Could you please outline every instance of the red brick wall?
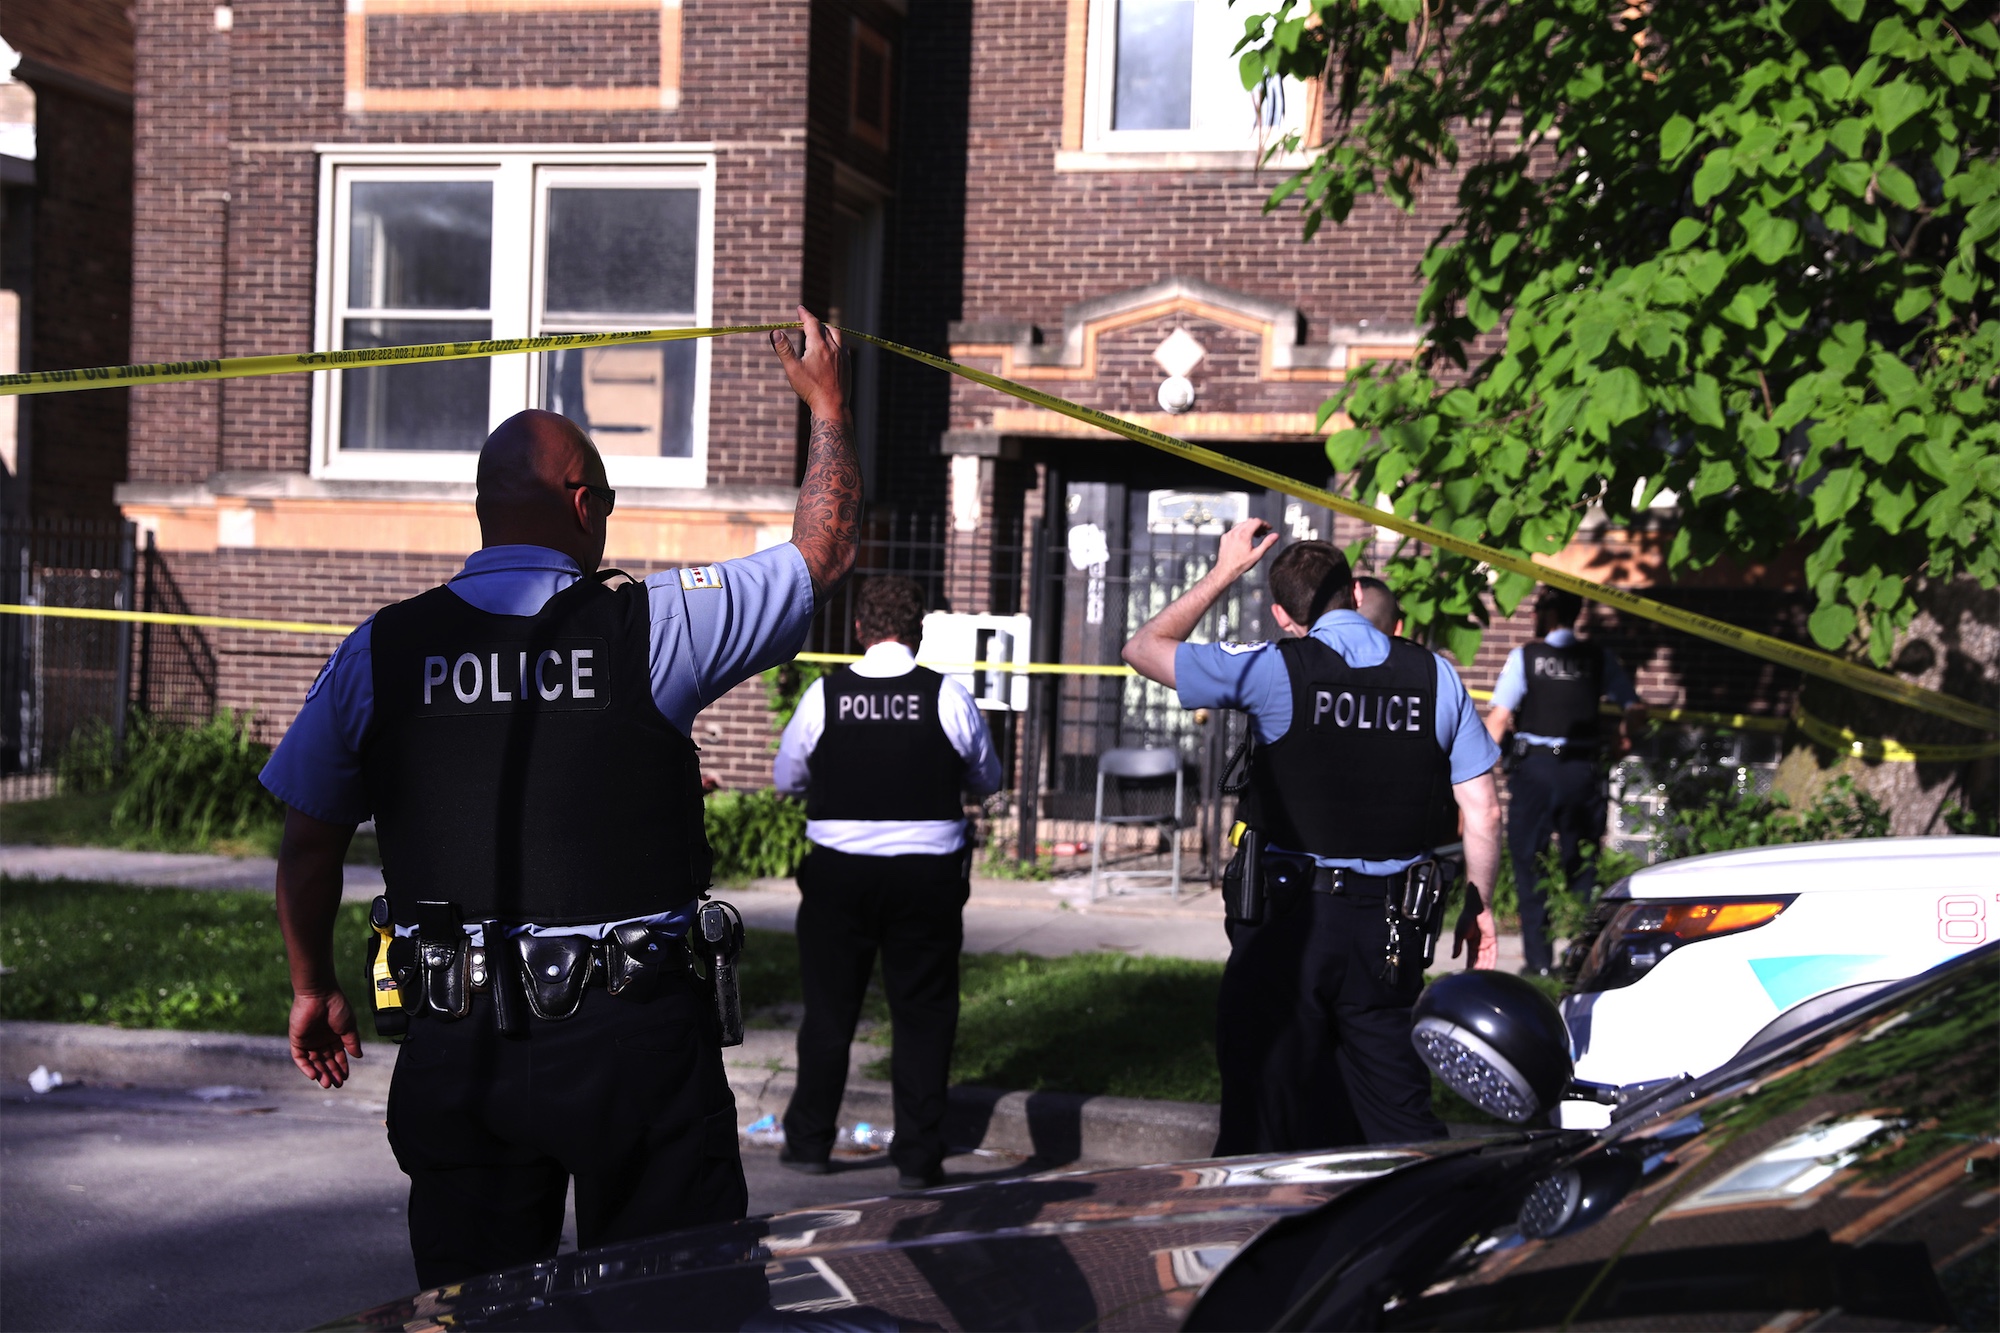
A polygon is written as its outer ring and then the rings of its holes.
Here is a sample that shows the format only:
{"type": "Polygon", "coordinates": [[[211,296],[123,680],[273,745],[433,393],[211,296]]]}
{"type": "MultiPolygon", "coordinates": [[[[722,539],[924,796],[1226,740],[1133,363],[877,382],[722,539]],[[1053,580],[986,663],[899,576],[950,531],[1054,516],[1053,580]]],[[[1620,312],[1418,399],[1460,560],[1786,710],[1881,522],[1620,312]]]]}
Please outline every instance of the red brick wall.
{"type": "Polygon", "coordinates": [[[476,88],[556,86],[593,87],[658,86],[660,19],[659,12],[579,12],[369,16],[367,81],[370,88],[410,89],[442,86],[476,88]]]}
{"type": "MultiPolygon", "coordinates": [[[[1064,305],[1092,296],[1143,285],[1173,273],[1297,305],[1306,315],[1310,340],[1322,341],[1325,324],[1363,319],[1409,322],[1417,293],[1414,265],[1444,215],[1433,204],[1412,218],[1377,200],[1360,203],[1347,223],[1306,244],[1291,209],[1265,216],[1263,206],[1281,173],[1240,171],[1054,171],[1061,130],[1066,6],[1047,0],[979,0],[973,11],[963,317],[969,320],[1025,318],[1059,330],[1064,305]]],[[[1453,179],[1440,174],[1430,197],[1448,204],[1453,179]]]]}
{"type": "MultiPolygon", "coordinates": [[[[713,315],[722,324],[785,317],[800,298],[808,212],[805,205],[807,5],[804,0],[689,0],[682,12],[682,99],[677,110],[348,114],[344,109],[344,7],[339,0],[238,0],[231,33],[213,31],[213,8],[176,0],[139,0],[139,149],[133,355],[141,360],[307,348],[311,341],[316,259],[317,143],[716,143],[718,164],[713,315]]],[[[308,463],[310,383],[301,376],[143,389],[133,399],[132,476],[145,481],[198,481],[218,468],[304,470],[308,463]]],[[[713,483],[790,484],[796,455],[796,406],[757,339],[718,343],[711,378],[709,477],[713,483]]],[[[603,83],[630,83],[634,61],[657,61],[657,36],[633,39],[629,10],[563,15],[563,32],[533,67],[534,78],[572,78],[547,62],[599,60],[603,83]]],[[[505,44],[531,29],[482,16],[486,40],[505,44]]],[[[396,68],[396,43],[371,48],[371,86],[383,56],[396,68]]],[[[422,61],[449,71],[427,40],[422,61]]]]}

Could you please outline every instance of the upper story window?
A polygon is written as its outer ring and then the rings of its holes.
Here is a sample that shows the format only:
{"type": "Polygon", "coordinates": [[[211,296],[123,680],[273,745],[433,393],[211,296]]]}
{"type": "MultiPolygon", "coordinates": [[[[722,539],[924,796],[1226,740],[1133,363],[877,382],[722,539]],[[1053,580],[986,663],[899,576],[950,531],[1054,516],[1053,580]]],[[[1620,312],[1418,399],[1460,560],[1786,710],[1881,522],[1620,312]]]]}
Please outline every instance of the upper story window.
{"type": "MultiPolygon", "coordinates": [[[[709,321],[713,188],[712,163],[643,155],[522,148],[518,150],[340,152],[323,158],[320,346],[354,348],[559,333],[698,326],[709,321]]],[[[495,424],[525,407],[540,406],[575,419],[597,441],[614,486],[701,486],[705,480],[708,345],[705,339],[341,371],[321,378],[315,402],[314,468],[321,476],[470,481],[481,442],[495,424]]]]}
{"type": "Polygon", "coordinates": [[[1272,81],[1254,92],[1243,89],[1234,48],[1242,33],[1242,10],[1232,10],[1228,0],[1090,0],[1083,148],[1095,152],[1205,152],[1255,150],[1303,124],[1308,98],[1296,83],[1272,81]]]}

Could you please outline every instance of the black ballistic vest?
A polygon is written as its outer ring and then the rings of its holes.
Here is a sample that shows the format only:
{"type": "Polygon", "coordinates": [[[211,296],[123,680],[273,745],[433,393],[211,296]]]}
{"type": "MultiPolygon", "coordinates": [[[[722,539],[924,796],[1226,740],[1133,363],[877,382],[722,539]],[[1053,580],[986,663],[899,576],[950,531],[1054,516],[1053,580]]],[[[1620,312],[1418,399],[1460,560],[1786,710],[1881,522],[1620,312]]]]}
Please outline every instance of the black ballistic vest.
{"type": "Polygon", "coordinates": [[[416,900],[457,902],[466,918],[556,924],[600,922],[665,912],[698,895],[709,883],[711,860],[704,833],[698,751],[660,712],[650,690],[648,601],[643,584],[612,590],[588,577],[550,599],[535,616],[512,616],[479,611],[444,586],[386,608],[375,617],[372,631],[374,718],[362,754],[394,920],[414,924],[416,900]]]}
{"type": "Polygon", "coordinates": [[[944,677],[928,668],[917,667],[905,675],[883,678],[862,677],[846,665],[823,678],[825,727],[808,760],[807,816],[814,820],[877,820],[918,821],[963,819],[964,762],[942,727],[937,707],[944,677]]]}
{"type": "Polygon", "coordinates": [[[1431,652],[1412,642],[1393,638],[1388,659],[1373,668],[1355,668],[1324,642],[1309,637],[1280,640],[1277,645],[1290,677],[1293,710],[1290,727],[1276,743],[1256,749],[1244,820],[1280,848],[1327,857],[1381,861],[1408,858],[1457,838],[1457,822],[1448,757],[1435,738],[1436,664],[1431,652]]]}
{"type": "Polygon", "coordinates": [[[1514,721],[1515,731],[1579,742],[1594,742],[1598,736],[1598,705],[1603,692],[1603,652],[1597,645],[1572,640],[1566,647],[1555,647],[1541,641],[1522,647],[1526,692],[1514,721]]]}

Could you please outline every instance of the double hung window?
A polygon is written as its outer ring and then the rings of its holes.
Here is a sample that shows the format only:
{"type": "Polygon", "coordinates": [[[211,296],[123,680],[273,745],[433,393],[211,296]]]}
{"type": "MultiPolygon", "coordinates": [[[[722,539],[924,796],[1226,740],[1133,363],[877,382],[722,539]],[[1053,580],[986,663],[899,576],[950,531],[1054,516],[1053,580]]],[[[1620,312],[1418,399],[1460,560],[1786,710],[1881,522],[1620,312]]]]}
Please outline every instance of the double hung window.
{"type": "MultiPolygon", "coordinates": [[[[714,168],[705,160],[604,152],[521,149],[490,152],[329,152],[323,160],[321,346],[343,349],[564,333],[695,327],[709,320],[714,168]]],[[[708,348],[705,341],[676,341],[345,370],[317,377],[314,470],[324,476],[469,481],[479,446],[494,424],[535,405],[569,416],[595,439],[615,485],[698,486],[704,484],[708,348]]]]}
{"type": "Polygon", "coordinates": [[[1295,82],[1271,80],[1255,91],[1243,89],[1235,47],[1243,34],[1243,8],[1222,0],[1091,0],[1087,55],[1084,149],[1101,152],[1207,152],[1255,150],[1302,126],[1307,110],[1305,92],[1295,82]]]}

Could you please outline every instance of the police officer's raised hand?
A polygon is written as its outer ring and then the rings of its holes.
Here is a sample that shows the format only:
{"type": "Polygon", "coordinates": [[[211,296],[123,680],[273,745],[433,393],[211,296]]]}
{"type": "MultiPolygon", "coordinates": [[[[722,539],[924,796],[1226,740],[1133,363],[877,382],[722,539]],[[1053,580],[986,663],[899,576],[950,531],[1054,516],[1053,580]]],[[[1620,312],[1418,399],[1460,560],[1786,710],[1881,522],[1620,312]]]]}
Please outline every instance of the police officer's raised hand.
{"type": "Polygon", "coordinates": [[[818,419],[839,421],[846,411],[846,390],[848,379],[848,357],[838,330],[828,327],[800,305],[798,313],[804,336],[803,352],[794,349],[787,330],[774,330],[771,334],[772,344],[790,385],[818,419]]]}
{"type": "Polygon", "coordinates": [[[342,991],[334,989],[322,994],[295,994],[288,1025],[291,1057],[303,1073],[325,1089],[341,1087],[349,1076],[349,1056],[359,1060],[363,1054],[352,1009],[342,991]]]}
{"type": "Polygon", "coordinates": [[[1228,581],[1233,581],[1252,569],[1277,543],[1279,534],[1260,518],[1238,522],[1221,537],[1217,556],[1216,573],[1228,581]]]}

